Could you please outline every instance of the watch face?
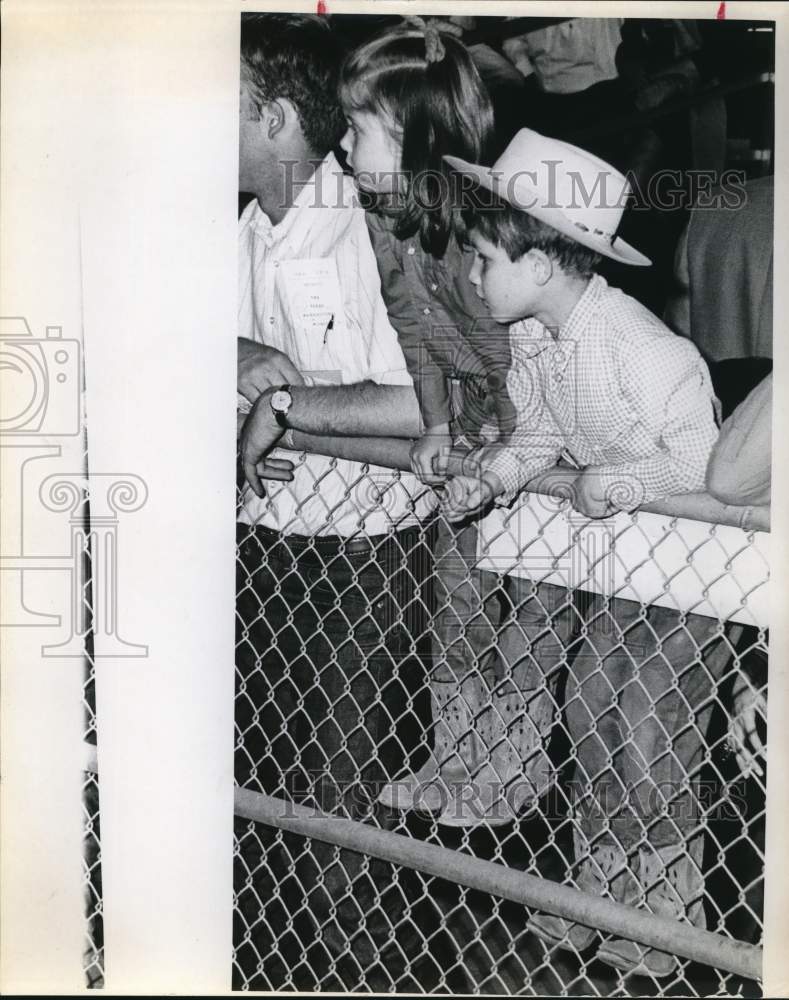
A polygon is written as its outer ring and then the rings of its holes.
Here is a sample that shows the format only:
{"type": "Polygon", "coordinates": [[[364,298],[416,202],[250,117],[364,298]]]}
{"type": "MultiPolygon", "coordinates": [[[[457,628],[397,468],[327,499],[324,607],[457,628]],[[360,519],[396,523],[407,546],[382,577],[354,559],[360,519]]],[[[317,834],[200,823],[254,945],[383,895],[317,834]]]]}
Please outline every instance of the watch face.
{"type": "Polygon", "coordinates": [[[273,392],[270,403],[272,409],[281,411],[286,410],[290,407],[292,400],[290,393],[286,390],[279,389],[274,394],[273,392]]]}

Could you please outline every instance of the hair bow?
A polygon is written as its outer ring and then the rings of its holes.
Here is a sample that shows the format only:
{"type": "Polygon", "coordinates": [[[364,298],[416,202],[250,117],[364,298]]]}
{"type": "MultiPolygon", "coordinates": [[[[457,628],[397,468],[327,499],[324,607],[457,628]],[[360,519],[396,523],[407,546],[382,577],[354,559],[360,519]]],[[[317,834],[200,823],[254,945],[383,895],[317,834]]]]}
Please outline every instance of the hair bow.
{"type": "Polygon", "coordinates": [[[404,17],[404,21],[417,30],[423,32],[425,43],[425,59],[428,64],[442,61],[446,55],[446,51],[440,36],[438,29],[418,15],[408,15],[404,17]]]}

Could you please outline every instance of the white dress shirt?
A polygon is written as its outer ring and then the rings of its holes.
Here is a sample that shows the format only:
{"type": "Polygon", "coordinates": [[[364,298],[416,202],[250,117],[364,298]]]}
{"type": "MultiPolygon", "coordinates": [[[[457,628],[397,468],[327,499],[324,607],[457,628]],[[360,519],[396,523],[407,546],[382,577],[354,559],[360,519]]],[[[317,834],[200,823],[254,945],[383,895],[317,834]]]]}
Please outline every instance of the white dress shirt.
{"type": "MultiPolygon", "coordinates": [[[[279,349],[290,358],[309,384],[349,384],[370,380],[379,384],[412,385],[404,358],[382,300],[377,265],[352,179],[343,174],[333,154],[328,155],[282,220],[275,226],[254,199],[245,209],[239,221],[239,336],[279,349]]],[[[292,482],[266,481],[266,497],[260,500],[246,484],[238,520],[298,535],[378,535],[417,523],[434,507],[435,497],[413,475],[370,465],[367,473],[360,463],[308,454],[301,461],[294,453],[276,449],[271,454],[297,462],[292,482]]]]}

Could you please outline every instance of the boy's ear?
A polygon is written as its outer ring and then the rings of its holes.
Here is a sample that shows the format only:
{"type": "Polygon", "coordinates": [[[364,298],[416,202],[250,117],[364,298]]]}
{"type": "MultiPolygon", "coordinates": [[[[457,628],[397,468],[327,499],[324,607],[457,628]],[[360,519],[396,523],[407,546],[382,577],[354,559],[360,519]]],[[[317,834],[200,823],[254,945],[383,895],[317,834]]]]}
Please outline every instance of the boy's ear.
{"type": "Polygon", "coordinates": [[[534,280],[537,285],[542,286],[548,282],[553,274],[553,262],[549,256],[542,250],[536,248],[532,248],[527,252],[527,256],[534,280]]]}

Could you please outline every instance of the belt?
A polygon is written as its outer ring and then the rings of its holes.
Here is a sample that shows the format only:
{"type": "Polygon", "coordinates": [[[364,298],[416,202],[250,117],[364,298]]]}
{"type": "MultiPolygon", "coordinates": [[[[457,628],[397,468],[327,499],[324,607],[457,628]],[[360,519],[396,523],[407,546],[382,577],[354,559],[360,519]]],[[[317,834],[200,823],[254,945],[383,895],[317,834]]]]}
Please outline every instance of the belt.
{"type": "Polygon", "coordinates": [[[399,544],[404,540],[417,540],[424,529],[417,525],[384,534],[354,538],[336,535],[310,536],[287,534],[260,525],[248,526],[249,532],[254,534],[268,545],[281,544],[285,545],[294,552],[302,552],[310,550],[316,554],[335,553],[355,554],[376,551],[396,538],[399,544]]]}

